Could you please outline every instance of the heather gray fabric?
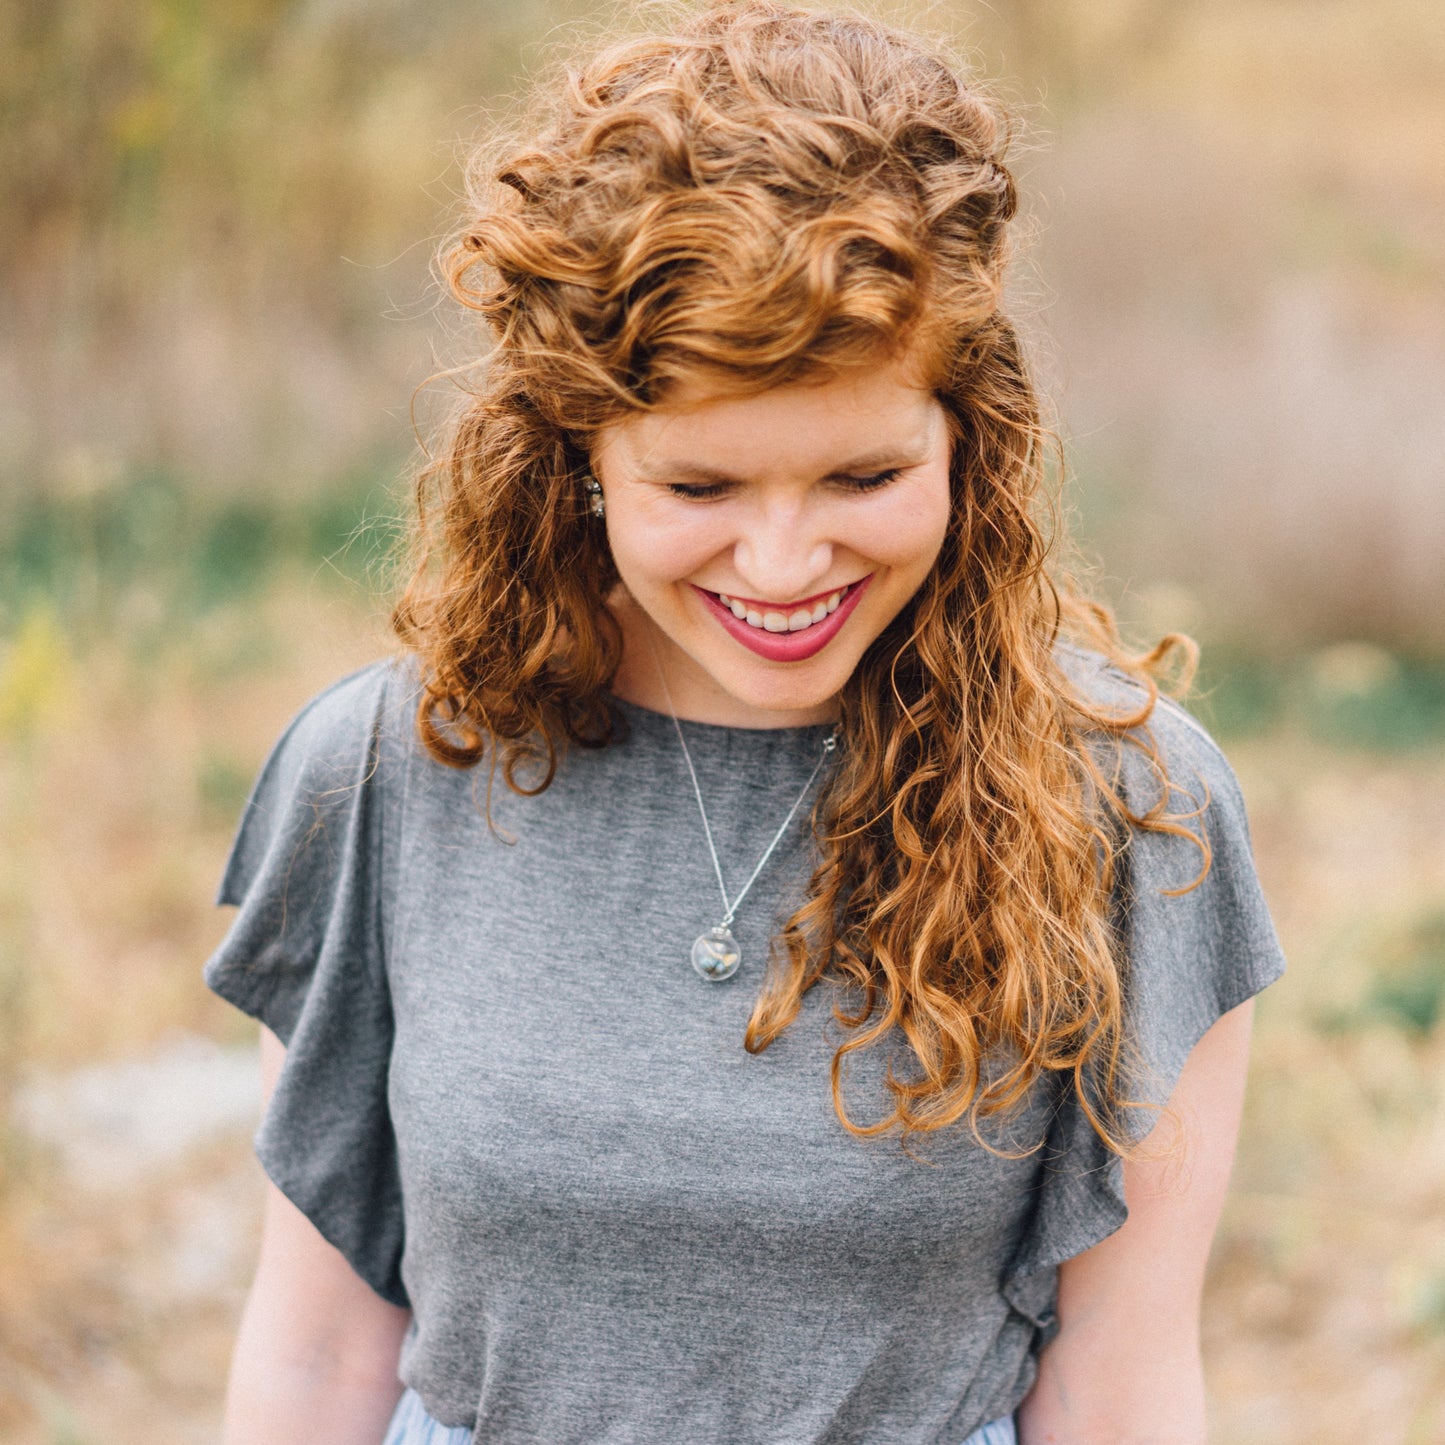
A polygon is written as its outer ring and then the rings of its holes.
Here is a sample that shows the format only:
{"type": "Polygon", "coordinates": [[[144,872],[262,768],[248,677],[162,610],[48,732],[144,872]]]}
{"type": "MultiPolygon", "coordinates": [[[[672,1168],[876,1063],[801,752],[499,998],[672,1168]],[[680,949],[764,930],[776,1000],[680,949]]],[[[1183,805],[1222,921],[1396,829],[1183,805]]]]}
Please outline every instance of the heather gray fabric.
{"type": "MultiPolygon", "coordinates": [[[[448,1427],[439,1424],[426,1412],[415,1390],[404,1391],[389,1423],[382,1445],[473,1445],[473,1432],[466,1426],[448,1427]]],[[[1013,1417],[1004,1417],[986,1424],[958,1445],[1018,1445],[1013,1417]]]]}
{"type": "MultiPolygon", "coordinates": [[[[220,897],[241,910],[205,973],[209,985],[288,1042],[287,1063],[256,1141],[265,1170],[380,1295],[414,1309],[399,1371],[441,1425],[475,1427],[488,1444],[709,1441],[953,1445],[1020,1403],[1052,1326],[1057,1264],[1102,1239],[1125,1219],[1120,1170],[1067,1096],[1042,1088],[995,1143],[1047,1142],[1028,1158],[999,1158],[961,1131],[926,1137],[909,1157],[893,1139],[857,1140],[837,1124],[829,1092],[832,985],[817,986],[783,1039],[755,1057],[741,1043],[772,932],[807,874],[806,807],[734,924],[745,958],[734,980],[705,984],[687,962],[692,937],[718,920],[719,896],[671,720],[629,705],[626,742],[568,754],[547,792],[524,799],[497,780],[486,825],[487,767],[460,773],[431,762],[412,741],[415,681],[406,664],[380,663],[336,684],[300,714],[268,760],[242,822],[220,897]]],[[[1188,841],[1145,833],[1132,840],[1115,911],[1128,948],[1131,1017],[1155,1097],[1165,1097],[1193,1043],[1219,1015],[1274,980],[1283,965],[1252,866],[1242,803],[1229,767],[1192,718],[1164,705],[1153,725],[1177,782],[1211,799],[1205,818],[1215,861],[1205,884],[1178,899],[1160,895],[1198,873],[1199,853],[1188,841]]],[[[825,729],[748,730],[684,724],[731,889],[740,887],[816,762],[825,729]]],[[[856,1118],[876,1116],[887,1053],[875,1049],[852,1064],[846,1089],[856,1118]]],[[[1133,702],[1132,684],[1081,654],[1070,662],[1098,698],[1133,702]]],[[[1123,781],[1139,805],[1153,801],[1136,755],[1123,750],[1123,781]]]]}

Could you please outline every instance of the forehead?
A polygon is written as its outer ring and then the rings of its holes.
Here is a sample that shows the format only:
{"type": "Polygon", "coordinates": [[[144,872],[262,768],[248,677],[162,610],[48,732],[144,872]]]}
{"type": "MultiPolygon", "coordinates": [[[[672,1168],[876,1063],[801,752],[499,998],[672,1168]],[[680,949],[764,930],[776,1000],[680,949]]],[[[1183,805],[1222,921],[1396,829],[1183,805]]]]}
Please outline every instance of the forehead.
{"type": "Polygon", "coordinates": [[[704,467],[739,475],[829,472],[832,468],[869,462],[881,467],[924,458],[934,447],[944,416],[932,391],[918,383],[906,363],[894,362],[813,382],[793,384],[750,395],[719,389],[701,380],[677,385],[663,406],[630,416],[601,429],[595,449],[609,463],[640,475],[691,467],[704,467]]]}

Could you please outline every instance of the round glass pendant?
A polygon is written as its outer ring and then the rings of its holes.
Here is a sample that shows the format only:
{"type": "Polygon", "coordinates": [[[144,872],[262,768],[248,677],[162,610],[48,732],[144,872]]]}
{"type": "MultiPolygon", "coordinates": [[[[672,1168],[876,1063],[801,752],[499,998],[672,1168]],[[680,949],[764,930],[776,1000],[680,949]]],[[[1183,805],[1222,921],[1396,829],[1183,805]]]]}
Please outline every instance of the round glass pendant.
{"type": "Polygon", "coordinates": [[[741,956],[739,946],[729,928],[719,925],[698,936],[692,945],[691,958],[693,966],[702,978],[711,982],[723,981],[731,977],[740,966],[741,956]]]}

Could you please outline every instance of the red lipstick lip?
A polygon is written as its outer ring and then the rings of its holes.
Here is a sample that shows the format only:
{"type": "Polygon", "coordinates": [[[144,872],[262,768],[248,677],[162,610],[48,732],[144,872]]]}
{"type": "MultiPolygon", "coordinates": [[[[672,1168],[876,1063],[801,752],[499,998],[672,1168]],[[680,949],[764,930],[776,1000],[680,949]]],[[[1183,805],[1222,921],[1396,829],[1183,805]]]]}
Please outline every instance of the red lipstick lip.
{"type": "MultiPolygon", "coordinates": [[[[751,627],[721,604],[717,594],[693,585],[695,591],[730,635],[749,650],[767,660],[779,662],[795,662],[805,660],[817,654],[837,635],[866,590],[874,574],[869,574],[853,584],[835,611],[819,622],[797,632],[772,633],[751,627]]],[[[822,598],[832,594],[823,592],[822,598]]]]}
{"type": "MultiPolygon", "coordinates": [[[[734,593],[714,593],[713,596],[725,596],[760,612],[769,610],[788,613],[804,607],[810,609],[818,602],[844,589],[836,586],[819,593],[784,604],[742,596],[734,593]]],[[[856,584],[844,584],[844,586],[856,586],[856,584]]]]}

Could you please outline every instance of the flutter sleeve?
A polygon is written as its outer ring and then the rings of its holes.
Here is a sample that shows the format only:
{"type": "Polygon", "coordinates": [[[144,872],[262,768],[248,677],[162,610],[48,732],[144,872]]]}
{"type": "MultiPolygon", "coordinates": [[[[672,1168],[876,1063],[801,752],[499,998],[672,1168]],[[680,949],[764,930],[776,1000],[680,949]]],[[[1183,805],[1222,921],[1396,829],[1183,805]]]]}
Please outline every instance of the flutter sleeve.
{"type": "MultiPolygon", "coordinates": [[[[1125,1111],[1125,1131],[1137,1141],[1146,1135],[1167,1103],[1191,1049],[1219,1017],[1261,991],[1283,973],[1284,961],[1256,874],[1243,799],[1234,773],[1204,729],[1182,709],[1164,699],[1157,705],[1148,727],[1172,778],[1195,802],[1172,801],[1170,811],[1202,809],[1188,824],[1207,839],[1211,855],[1208,873],[1191,889],[1204,861],[1199,848],[1187,838],[1132,828],[1114,880],[1113,914],[1124,966],[1126,1025],[1133,1054],[1125,1097],[1148,1107],[1125,1111]]],[[[1047,1138],[1033,1214],[1003,1281],[1004,1296],[1049,1338],[1056,1329],[1057,1266],[1113,1233],[1126,1219],[1122,1161],[1095,1133],[1069,1082],[1060,1091],[1047,1138]]],[[[1126,744],[1120,756],[1120,780],[1130,808],[1143,813],[1159,796],[1159,786],[1140,751],[1126,744]]],[[[1138,698],[1119,697],[1125,706],[1138,698]]]]}
{"type": "Polygon", "coordinates": [[[219,902],[239,909],[225,938],[204,969],[208,987],[272,1030],[287,1046],[285,1064],[255,1139],[257,1155],[270,1178],[379,1295],[398,1305],[408,1304],[400,1273],[403,1234],[402,1197],[386,1090],[394,1027],[385,965],[391,904],[387,888],[399,765],[397,678],[394,666],[382,663],[345,679],[314,700],[287,729],[266,762],[244,812],[220,887],[219,902]]]}

